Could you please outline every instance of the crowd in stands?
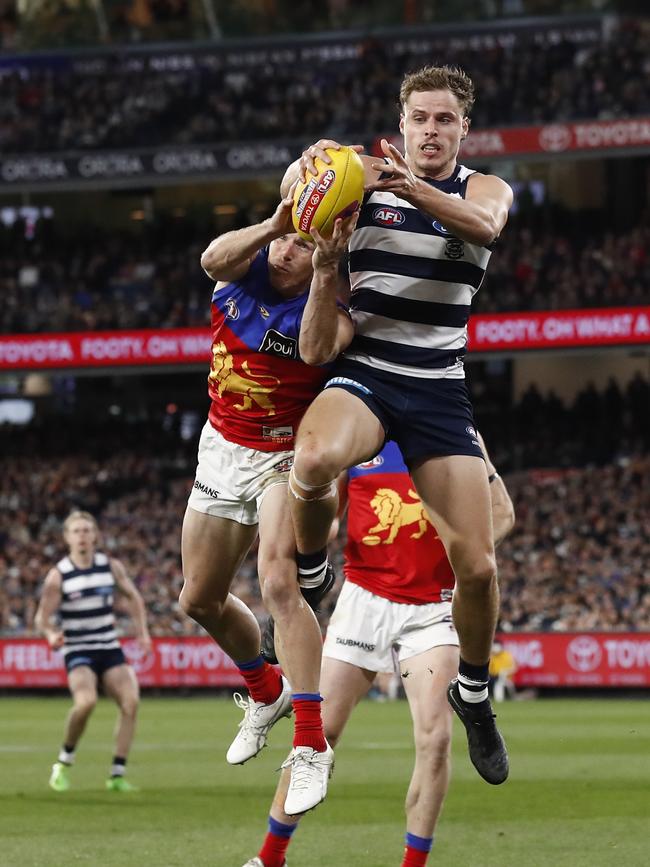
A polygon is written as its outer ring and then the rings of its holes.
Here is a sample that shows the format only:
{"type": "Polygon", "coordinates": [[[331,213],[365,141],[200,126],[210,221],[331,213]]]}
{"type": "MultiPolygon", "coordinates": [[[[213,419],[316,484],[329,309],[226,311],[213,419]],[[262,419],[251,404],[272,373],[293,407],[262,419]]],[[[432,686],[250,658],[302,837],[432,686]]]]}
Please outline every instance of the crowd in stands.
{"type": "Polygon", "coordinates": [[[3,68],[0,102],[0,151],[22,154],[34,152],[283,139],[313,140],[324,135],[354,141],[392,132],[397,126],[397,98],[403,73],[429,62],[458,64],[474,77],[479,95],[472,116],[475,128],[584,119],[625,117],[650,113],[647,60],[650,49],[650,29],[641,19],[602,29],[600,38],[588,43],[568,29],[562,38],[534,31],[521,31],[516,38],[500,40],[493,34],[473,41],[469,36],[459,43],[431,30],[401,38],[375,35],[341,46],[340,56],[300,57],[301,44],[277,51],[278,61],[267,45],[263,62],[250,46],[248,63],[213,47],[172,57],[145,55],[136,60],[121,52],[93,58],[18,61],[3,68]],[[287,50],[297,53],[287,60],[287,50]]]}
{"type": "MultiPolygon", "coordinates": [[[[86,230],[72,237],[45,231],[28,241],[18,226],[0,229],[0,293],[4,301],[0,310],[0,331],[5,334],[152,327],[163,328],[208,326],[211,283],[200,267],[200,254],[216,232],[211,225],[195,228],[178,221],[136,233],[86,230]]],[[[513,220],[494,251],[485,282],[474,299],[473,312],[548,310],[647,304],[650,279],[650,225],[641,225],[625,233],[534,231],[513,220]]]]}
{"type": "MultiPolygon", "coordinates": [[[[283,33],[308,33],[318,31],[368,27],[368,11],[366,4],[348,0],[322,0],[318,5],[308,0],[30,0],[22,3],[17,0],[0,0],[0,50],[65,47],[111,43],[163,42],[205,38],[267,36],[283,33]]],[[[465,0],[460,6],[452,0],[372,0],[372,15],[375,26],[411,25],[424,22],[475,21],[517,16],[613,11],[636,11],[633,0],[465,0]]]]}
{"type": "MultiPolygon", "coordinates": [[[[477,421],[514,500],[517,521],[514,531],[498,551],[504,630],[650,630],[650,383],[639,375],[622,389],[613,380],[603,392],[589,385],[568,405],[532,385],[504,422],[506,413],[491,417],[486,410],[495,403],[488,390],[477,390],[477,421]]],[[[61,522],[72,508],[88,509],[100,520],[104,549],[123,561],[145,597],[154,635],[193,634],[199,629],[180,610],[176,601],[181,587],[180,526],[195,467],[195,440],[183,441],[154,425],[132,427],[113,423],[82,437],[73,423],[0,433],[0,575],[0,634],[33,634],[33,615],[46,568],[66,553],[61,537],[61,522]]],[[[262,618],[263,614],[253,553],[244,563],[233,590],[262,618]]],[[[339,573],[342,556],[340,543],[331,548],[339,573]]],[[[323,626],[335,598],[334,593],[324,613],[323,626]]]]}
{"type": "Polygon", "coordinates": [[[501,628],[506,631],[547,631],[650,630],[650,528],[647,523],[650,512],[650,457],[626,458],[605,467],[569,470],[564,472],[530,473],[508,482],[514,499],[517,522],[513,533],[502,545],[498,553],[501,600],[501,628]]]}

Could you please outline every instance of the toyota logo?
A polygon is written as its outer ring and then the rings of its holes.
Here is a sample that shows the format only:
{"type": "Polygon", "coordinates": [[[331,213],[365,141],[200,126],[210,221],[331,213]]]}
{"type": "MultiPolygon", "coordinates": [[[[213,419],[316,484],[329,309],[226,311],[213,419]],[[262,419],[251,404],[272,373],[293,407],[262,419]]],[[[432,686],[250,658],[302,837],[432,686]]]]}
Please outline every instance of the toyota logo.
{"type": "Polygon", "coordinates": [[[540,146],[547,151],[556,152],[563,151],[570,147],[572,140],[572,132],[570,127],[558,124],[543,127],[540,132],[539,139],[540,146]]]}
{"type": "Polygon", "coordinates": [[[567,647],[567,661],[574,670],[581,672],[587,672],[592,671],[597,668],[601,661],[602,655],[601,649],[599,643],[593,638],[589,636],[581,636],[572,640],[567,647]]]}

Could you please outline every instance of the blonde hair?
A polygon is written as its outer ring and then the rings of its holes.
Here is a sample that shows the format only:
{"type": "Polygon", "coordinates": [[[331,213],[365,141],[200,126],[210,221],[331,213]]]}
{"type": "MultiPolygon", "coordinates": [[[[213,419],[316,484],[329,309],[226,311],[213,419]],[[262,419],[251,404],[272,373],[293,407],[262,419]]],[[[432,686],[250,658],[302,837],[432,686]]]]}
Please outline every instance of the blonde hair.
{"type": "Polygon", "coordinates": [[[403,110],[412,92],[421,92],[437,90],[449,90],[456,98],[462,110],[464,117],[468,117],[474,102],[474,86],[472,80],[463,70],[458,67],[446,65],[442,66],[429,65],[408,74],[403,79],[400,90],[400,104],[403,110]]]}
{"type": "Polygon", "coordinates": [[[63,523],[63,535],[65,536],[72,522],[76,520],[84,520],[89,522],[94,526],[96,533],[99,533],[99,528],[96,520],[93,515],[86,511],[80,510],[73,510],[66,518],[63,523]]]}

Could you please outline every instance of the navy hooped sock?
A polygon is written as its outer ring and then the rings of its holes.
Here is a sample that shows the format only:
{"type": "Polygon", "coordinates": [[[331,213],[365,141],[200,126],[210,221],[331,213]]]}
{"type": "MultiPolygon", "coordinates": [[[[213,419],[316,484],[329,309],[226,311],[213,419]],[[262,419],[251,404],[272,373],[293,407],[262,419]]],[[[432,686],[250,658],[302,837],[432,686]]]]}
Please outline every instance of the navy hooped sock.
{"type": "Polygon", "coordinates": [[[296,551],[296,561],[298,569],[298,578],[300,586],[306,588],[311,588],[318,587],[323,581],[325,577],[328,563],[328,555],[326,547],[318,551],[310,554],[303,554],[296,551]]]}
{"type": "Polygon", "coordinates": [[[112,762],[110,774],[111,777],[118,777],[124,776],[125,772],[126,761],[126,757],[114,756],[112,762]]]}
{"type": "Polygon", "coordinates": [[[458,681],[460,696],[463,701],[472,704],[476,704],[488,700],[489,668],[489,664],[479,665],[474,665],[466,662],[461,658],[459,665],[458,681]]]}

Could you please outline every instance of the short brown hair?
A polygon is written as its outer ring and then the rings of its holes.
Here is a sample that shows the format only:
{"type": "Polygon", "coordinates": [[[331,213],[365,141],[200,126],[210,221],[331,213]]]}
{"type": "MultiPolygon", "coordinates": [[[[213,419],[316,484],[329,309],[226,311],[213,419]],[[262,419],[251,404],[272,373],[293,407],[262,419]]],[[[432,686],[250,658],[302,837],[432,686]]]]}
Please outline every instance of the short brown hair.
{"type": "Polygon", "coordinates": [[[403,79],[400,90],[400,104],[403,109],[410,95],[414,92],[420,92],[447,89],[456,97],[463,112],[464,117],[468,117],[474,102],[474,86],[470,77],[460,67],[450,66],[433,66],[429,65],[408,74],[403,79]]]}

